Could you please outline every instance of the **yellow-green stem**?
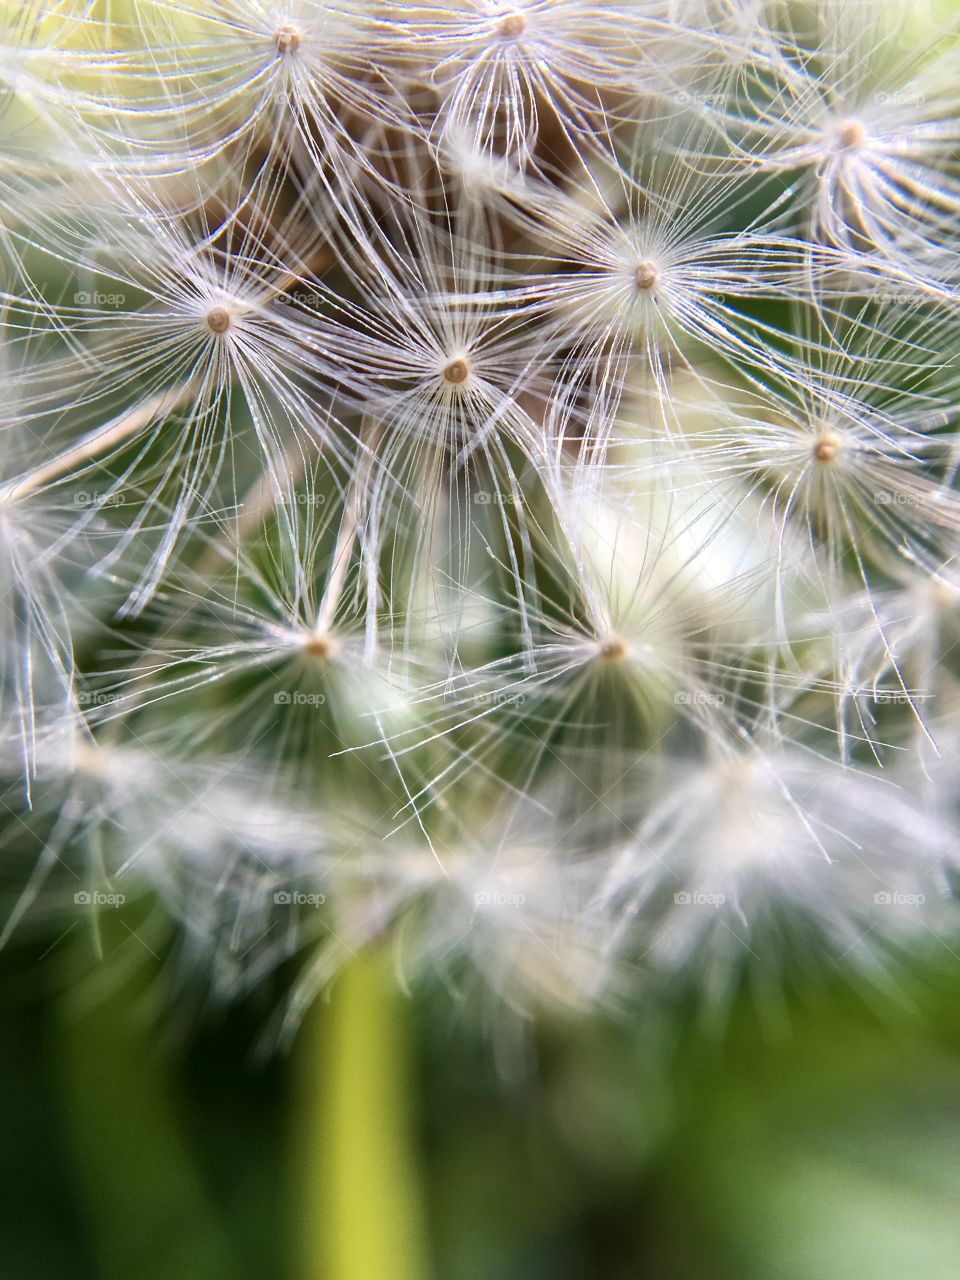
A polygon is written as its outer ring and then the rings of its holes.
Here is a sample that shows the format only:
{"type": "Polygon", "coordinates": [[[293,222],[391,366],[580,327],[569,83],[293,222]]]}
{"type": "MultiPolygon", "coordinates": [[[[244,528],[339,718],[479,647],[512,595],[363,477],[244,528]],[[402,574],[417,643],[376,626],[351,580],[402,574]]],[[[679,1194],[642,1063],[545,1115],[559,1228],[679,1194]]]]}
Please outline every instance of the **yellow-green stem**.
{"type": "Polygon", "coordinates": [[[396,990],[385,954],[370,951],[349,963],[338,980],[326,1005],[317,1004],[308,1016],[299,1039],[297,1106],[295,1114],[297,1162],[299,1167],[300,1277],[308,1280],[427,1280],[428,1268],[422,1205],[412,1138],[410,1050],[405,1001],[396,990]]]}

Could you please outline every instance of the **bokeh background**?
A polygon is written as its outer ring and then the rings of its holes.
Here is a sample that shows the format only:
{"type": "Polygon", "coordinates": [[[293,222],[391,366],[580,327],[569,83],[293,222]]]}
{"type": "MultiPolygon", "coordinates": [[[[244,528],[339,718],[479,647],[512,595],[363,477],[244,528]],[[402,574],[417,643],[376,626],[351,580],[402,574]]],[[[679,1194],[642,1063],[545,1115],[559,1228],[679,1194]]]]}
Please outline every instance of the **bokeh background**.
{"type": "Polygon", "coordinates": [[[808,971],[788,977],[783,1003],[775,1012],[745,991],[721,1022],[708,1022],[680,995],[643,1002],[630,1018],[519,1020],[503,1012],[479,1017],[475,997],[442,990],[397,994],[384,955],[360,956],[306,1018],[291,1044],[278,1046],[270,1031],[286,977],[230,1010],[211,1007],[202,986],[183,979],[175,957],[121,911],[110,914],[97,945],[81,921],[11,945],[2,957],[4,1034],[0,1070],[5,1194],[0,1202],[3,1280],[200,1280],[321,1277],[325,1280],[653,1280],[954,1280],[960,1270],[960,1043],[956,1013],[960,971],[942,941],[913,960],[896,989],[856,991],[808,971]]]}
{"type": "Polygon", "coordinates": [[[17,933],[0,955],[0,1096],[4,1193],[0,1199],[0,1280],[958,1280],[960,1263],[960,948],[931,937],[928,951],[908,957],[894,985],[851,989],[831,967],[798,962],[775,1008],[744,989],[720,1018],[704,1019],[694,993],[637,991],[628,1016],[522,1018],[446,987],[398,993],[385,955],[359,956],[311,1011],[290,1043],[278,1043],[275,1028],[290,975],[281,970],[254,997],[225,1009],[212,1004],[202,976],[179,964],[175,937],[142,924],[147,907],[103,913],[96,938],[84,918],[43,920],[17,933]]]}

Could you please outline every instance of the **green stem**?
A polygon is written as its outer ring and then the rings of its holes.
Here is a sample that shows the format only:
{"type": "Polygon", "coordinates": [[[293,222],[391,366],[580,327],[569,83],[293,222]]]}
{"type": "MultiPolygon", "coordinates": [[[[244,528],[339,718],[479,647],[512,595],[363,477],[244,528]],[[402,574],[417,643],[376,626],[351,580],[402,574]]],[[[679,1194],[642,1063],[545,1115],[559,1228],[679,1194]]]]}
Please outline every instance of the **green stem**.
{"type": "Polygon", "coordinates": [[[316,1005],[307,1018],[299,1039],[297,1131],[301,1257],[299,1275],[306,1280],[424,1280],[428,1275],[423,1216],[411,1139],[410,1090],[411,1067],[405,1014],[407,1002],[397,993],[385,954],[370,952],[351,961],[337,981],[328,1005],[316,1005]]]}

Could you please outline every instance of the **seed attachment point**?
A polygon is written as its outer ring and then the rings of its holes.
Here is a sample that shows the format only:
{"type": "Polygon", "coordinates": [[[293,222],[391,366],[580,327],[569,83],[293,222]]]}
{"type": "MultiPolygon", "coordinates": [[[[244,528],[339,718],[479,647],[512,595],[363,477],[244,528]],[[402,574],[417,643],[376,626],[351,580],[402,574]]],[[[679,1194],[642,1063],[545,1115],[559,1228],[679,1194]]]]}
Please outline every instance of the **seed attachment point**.
{"type": "Polygon", "coordinates": [[[452,386],[458,386],[463,384],[469,376],[470,368],[468,361],[461,356],[450,361],[443,369],[442,376],[444,382],[452,386]]]}
{"type": "Polygon", "coordinates": [[[320,634],[313,634],[308,637],[304,645],[304,650],[309,656],[322,659],[330,658],[332,649],[330,638],[328,636],[320,634]]]}
{"type": "Polygon", "coordinates": [[[495,27],[495,33],[500,37],[507,40],[519,38],[526,30],[527,22],[526,17],[522,12],[516,11],[502,15],[495,27]]]}
{"type": "Polygon", "coordinates": [[[655,264],[649,260],[645,260],[636,267],[634,277],[637,290],[645,293],[651,291],[656,284],[659,276],[658,270],[655,264]]]}
{"type": "Polygon", "coordinates": [[[837,144],[840,149],[846,151],[854,151],[859,149],[866,140],[866,130],[861,122],[854,119],[842,121],[836,131],[837,144]]]}
{"type": "Polygon", "coordinates": [[[215,305],[206,312],[205,321],[210,331],[216,335],[221,335],[227,332],[231,324],[230,314],[226,307],[219,305],[215,305]]]}
{"type": "Polygon", "coordinates": [[[618,636],[610,636],[601,642],[599,648],[599,657],[609,661],[617,661],[627,657],[628,647],[625,641],[618,636]]]}
{"type": "Polygon", "coordinates": [[[841,447],[841,442],[839,436],[831,430],[823,433],[816,439],[813,449],[814,458],[819,462],[829,462],[835,459],[841,447]]]}
{"type": "Polygon", "coordinates": [[[275,41],[277,53],[281,55],[294,54],[299,50],[301,42],[301,33],[294,28],[286,25],[279,28],[276,33],[275,41]]]}

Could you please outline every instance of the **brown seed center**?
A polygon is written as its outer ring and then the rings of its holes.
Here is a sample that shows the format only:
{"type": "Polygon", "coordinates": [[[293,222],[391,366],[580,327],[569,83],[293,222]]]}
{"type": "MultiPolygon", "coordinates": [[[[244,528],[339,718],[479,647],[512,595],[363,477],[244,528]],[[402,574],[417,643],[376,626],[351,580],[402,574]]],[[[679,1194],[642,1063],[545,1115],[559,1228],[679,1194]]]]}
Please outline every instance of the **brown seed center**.
{"type": "Polygon", "coordinates": [[[637,267],[635,273],[635,281],[637,289],[644,292],[650,291],[654,286],[658,279],[658,271],[656,265],[652,262],[647,260],[640,263],[637,267]]]}
{"type": "Polygon", "coordinates": [[[527,23],[525,15],[520,12],[514,12],[505,15],[500,19],[495,28],[496,34],[505,39],[516,39],[525,31],[527,23]]]}
{"type": "Polygon", "coordinates": [[[830,462],[838,455],[841,443],[840,439],[834,432],[825,432],[815,440],[813,452],[815,459],[820,462],[830,462]]]}
{"type": "Polygon", "coordinates": [[[283,26],[276,32],[276,48],[278,53],[282,55],[296,53],[300,46],[301,36],[297,30],[289,26],[283,26]]]}
{"type": "Polygon", "coordinates": [[[231,322],[230,314],[224,306],[216,305],[208,310],[205,317],[207,326],[214,334],[221,335],[229,329],[231,322]]]}
{"type": "Polygon", "coordinates": [[[467,378],[469,374],[469,363],[463,358],[456,358],[448,363],[443,370],[443,378],[449,385],[461,385],[467,378]]]}
{"type": "Polygon", "coordinates": [[[837,143],[842,150],[855,150],[862,146],[866,138],[866,132],[864,127],[858,120],[847,120],[840,124],[836,133],[837,143]]]}
{"type": "Polygon", "coordinates": [[[627,646],[625,641],[619,637],[613,636],[601,643],[599,652],[601,657],[608,660],[618,660],[624,658],[627,654],[627,646]]]}
{"type": "Polygon", "coordinates": [[[329,635],[314,633],[309,636],[304,645],[304,652],[310,656],[321,659],[327,659],[331,656],[333,647],[329,635]]]}

